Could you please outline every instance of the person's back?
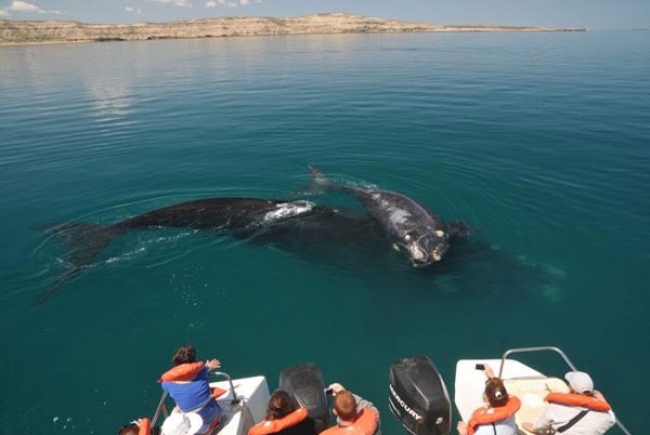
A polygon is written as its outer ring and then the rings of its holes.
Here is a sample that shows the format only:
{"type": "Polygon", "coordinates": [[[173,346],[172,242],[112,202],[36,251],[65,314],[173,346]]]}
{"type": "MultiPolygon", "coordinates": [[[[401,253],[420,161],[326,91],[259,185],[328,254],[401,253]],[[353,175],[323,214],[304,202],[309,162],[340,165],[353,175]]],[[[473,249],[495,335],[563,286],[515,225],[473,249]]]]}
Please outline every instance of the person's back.
{"type": "Polygon", "coordinates": [[[282,390],[278,390],[271,396],[267,405],[266,418],[254,426],[249,431],[249,435],[316,435],[315,424],[314,420],[308,416],[307,409],[298,406],[288,393],[282,390]]]}
{"type": "Polygon", "coordinates": [[[610,406],[599,392],[595,391],[593,383],[589,375],[583,372],[568,372],[565,377],[569,383],[570,393],[551,393],[547,395],[546,400],[549,404],[543,413],[534,424],[524,423],[524,428],[539,434],[545,434],[549,432],[559,433],[563,435],[602,435],[615,424],[615,419],[610,406]]]}
{"type": "Polygon", "coordinates": [[[330,386],[334,395],[334,407],[333,411],[337,418],[337,424],[323,431],[320,435],[381,435],[379,417],[379,412],[373,404],[359,396],[353,394],[345,389],[341,384],[335,383],[330,386]]]}
{"type": "Polygon", "coordinates": [[[208,379],[208,371],[220,367],[220,361],[213,359],[204,363],[196,360],[196,351],[192,345],[186,345],[178,349],[172,359],[174,367],[163,374],[160,380],[163,390],[167,391],[174,401],[177,408],[183,413],[196,413],[203,420],[203,424],[198,433],[204,433],[218,424],[221,409],[211,392],[208,379]]]}
{"type": "Polygon", "coordinates": [[[583,407],[570,406],[554,403],[550,403],[544,414],[547,416],[547,420],[538,421],[535,426],[551,427],[556,432],[561,428],[569,423],[572,419],[577,418],[581,412],[587,410],[583,417],[565,430],[561,431],[562,435],[602,435],[614,425],[615,421],[611,414],[608,412],[589,410],[583,407]]]}
{"type": "Polygon", "coordinates": [[[459,435],[517,435],[517,428],[515,418],[515,413],[521,408],[521,402],[517,397],[509,395],[502,380],[495,377],[492,369],[486,363],[483,369],[487,379],[485,385],[483,396],[484,403],[483,406],[475,410],[467,423],[460,421],[457,426],[459,435]]]}

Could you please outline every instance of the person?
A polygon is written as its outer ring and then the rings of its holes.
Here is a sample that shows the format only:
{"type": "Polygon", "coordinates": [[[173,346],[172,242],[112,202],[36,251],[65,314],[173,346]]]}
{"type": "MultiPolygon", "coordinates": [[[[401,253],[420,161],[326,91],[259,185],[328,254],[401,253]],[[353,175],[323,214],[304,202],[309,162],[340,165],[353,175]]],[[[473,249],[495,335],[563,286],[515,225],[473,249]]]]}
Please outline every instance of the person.
{"type": "Polygon", "coordinates": [[[334,396],[334,403],[333,412],[337,419],[336,425],[325,430],[320,435],[381,435],[379,411],[372,403],[348,391],[340,383],[335,383],[328,386],[334,396]]]}
{"type": "Polygon", "coordinates": [[[602,435],[615,424],[615,418],[609,405],[601,393],[595,390],[593,381],[587,373],[576,371],[566,373],[565,378],[569,384],[569,393],[549,393],[545,399],[548,403],[547,408],[534,424],[527,422],[523,423],[523,427],[528,431],[539,434],[545,434],[551,432],[559,432],[565,435],[602,435]]]}
{"type": "Polygon", "coordinates": [[[249,435],[269,435],[273,434],[282,435],[316,435],[315,424],[314,420],[308,416],[307,408],[299,407],[287,392],[283,390],[277,390],[270,398],[266,410],[266,416],[264,420],[252,427],[249,431],[249,435]]]}
{"type": "Polygon", "coordinates": [[[196,413],[202,418],[203,424],[196,433],[203,434],[217,426],[221,412],[221,409],[211,391],[208,380],[208,372],[221,366],[220,360],[214,359],[204,362],[196,360],[196,349],[190,345],[185,345],[177,350],[172,359],[174,367],[163,374],[160,380],[163,390],[167,391],[175,402],[176,406],[181,413],[196,413]]]}
{"type": "Polygon", "coordinates": [[[151,428],[151,421],[147,418],[141,418],[128,424],[121,427],[118,431],[118,435],[160,435],[160,427],[151,428]]]}
{"type": "Polygon", "coordinates": [[[484,364],[483,370],[487,378],[483,396],[484,405],[473,412],[472,416],[468,422],[460,421],[457,425],[457,430],[459,435],[517,435],[517,428],[515,420],[515,414],[521,406],[521,402],[517,397],[509,395],[501,379],[495,377],[490,365],[484,364]]]}

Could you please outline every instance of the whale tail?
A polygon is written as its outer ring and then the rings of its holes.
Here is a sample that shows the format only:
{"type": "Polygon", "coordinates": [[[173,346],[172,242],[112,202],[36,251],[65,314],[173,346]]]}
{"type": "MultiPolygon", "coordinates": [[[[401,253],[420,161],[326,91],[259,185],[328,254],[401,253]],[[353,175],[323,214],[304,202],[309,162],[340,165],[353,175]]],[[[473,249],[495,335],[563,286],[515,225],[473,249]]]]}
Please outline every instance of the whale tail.
{"type": "Polygon", "coordinates": [[[62,286],[68,281],[74,278],[80,270],[92,263],[95,257],[110,244],[113,238],[125,232],[125,228],[115,225],[90,224],[86,223],[69,223],[65,224],[44,228],[45,233],[71,247],[68,257],[69,265],[66,271],[60,276],[46,289],[40,293],[34,302],[34,305],[40,305],[47,301],[52,295],[59,291],[62,286]]]}

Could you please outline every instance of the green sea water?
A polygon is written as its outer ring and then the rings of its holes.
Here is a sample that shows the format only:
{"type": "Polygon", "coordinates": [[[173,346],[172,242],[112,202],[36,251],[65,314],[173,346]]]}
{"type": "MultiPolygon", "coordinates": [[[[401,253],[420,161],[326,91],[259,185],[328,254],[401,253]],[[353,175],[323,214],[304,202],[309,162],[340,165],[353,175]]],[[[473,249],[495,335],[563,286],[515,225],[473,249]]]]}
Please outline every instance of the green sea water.
{"type": "MultiPolygon", "coordinates": [[[[454,366],[457,359],[498,357],[511,347],[555,345],[566,351],[578,367],[589,372],[628,428],[639,434],[648,391],[650,242],[650,33],[614,32],[409,34],[246,38],[0,47],[0,329],[3,347],[0,353],[0,434],[110,434],[135,417],[152,414],[161,392],[157,380],[177,346],[192,342],[202,358],[217,357],[233,378],[264,374],[274,389],[281,369],[307,361],[319,364],[328,382],[339,382],[379,405],[385,435],[404,433],[387,408],[389,366],[400,357],[426,354],[434,361],[453,393],[454,366]],[[71,248],[41,230],[48,225],[69,222],[112,223],[164,206],[192,199],[231,196],[296,199],[309,183],[308,164],[315,165],[338,180],[397,191],[438,212],[446,221],[461,220],[481,229],[471,240],[457,243],[441,264],[417,271],[385,241],[308,238],[285,241],[234,238],[209,232],[166,229],[130,232],[114,240],[106,250],[43,305],[32,304],[69,266],[71,248]]],[[[305,197],[319,204],[362,210],[356,201],[338,193],[305,197]]]]}

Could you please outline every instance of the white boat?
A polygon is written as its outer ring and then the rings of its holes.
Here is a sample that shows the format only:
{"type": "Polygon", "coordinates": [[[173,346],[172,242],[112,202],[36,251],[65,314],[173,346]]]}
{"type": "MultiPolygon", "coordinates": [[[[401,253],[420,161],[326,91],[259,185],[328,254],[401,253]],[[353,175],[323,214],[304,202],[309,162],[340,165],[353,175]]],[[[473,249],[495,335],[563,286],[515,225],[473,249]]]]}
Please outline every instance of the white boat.
{"type": "MultiPolygon", "coordinates": [[[[210,372],[211,376],[226,379],[221,381],[210,382],[210,387],[223,392],[216,399],[222,410],[218,426],[208,433],[211,435],[247,435],[251,427],[263,420],[266,414],[266,408],[270,395],[267,381],[264,376],[258,376],[233,380],[226,372],[210,372]]],[[[283,370],[280,376],[279,387],[288,392],[297,399],[298,403],[308,409],[310,417],[315,420],[317,429],[321,430],[329,425],[329,415],[327,399],[324,392],[325,388],[324,378],[319,368],[313,364],[302,364],[283,370]]],[[[173,406],[168,394],[164,391],[152,420],[152,428],[156,425],[162,417],[167,418],[173,406]]]]}
{"type": "MultiPolygon", "coordinates": [[[[454,401],[462,419],[467,422],[474,410],[482,406],[482,397],[485,384],[485,376],[482,370],[477,369],[477,364],[487,363],[503,381],[509,393],[518,397],[523,405],[515,416],[521,434],[531,434],[522,427],[522,422],[535,422],[546,406],[545,397],[549,392],[568,392],[569,388],[562,378],[546,375],[508,356],[517,353],[554,352],[560,355],[571,371],[578,370],[563,351],[555,347],[532,347],[507,350],[500,359],[491,358],[458,360],[456,367],[454,401]]],[[[391,366],[389,378],[389,408],[408,433],[415,435],[448,435],[452,430],[452,409],[447,388],[440,374],[431,360],[425,356],[402,358],[391,366]]],[[[266,379],[262,376],[231,380],[227,373],[217,372],[212,374],[226,379],[209,385],[226,391],[217,400],[222,409],[221,422],[209,435],[247,435],[250,428],[264,419],[266,407],[270,394],[266,379]]],[[[279,388],[289,392],[316,422],[316,427],[319,432],[329,425],[328,400],[324,393],[325,381],[319,368],[314,364],[303,364],[283,370],[280,376],[279,388]]],[[[167,393],[164,393],[152,421],[154,425],[161,416],[167,417],[169,413],[167,393]]],[[[632,435],[620,420],[616,418],[616,424],[625,435],[632,435]]]]}
{"type": "MultiPolygon", "coordinates": [[[[569,387],[562,377],[568,371],[577,371],[576,367],[562,350],[556,347],[531,347],[507,350],[500,359],[473,359],[459,360],[456,365],[455,382],[455,396],[454,401],[462,420],[468,421],[474,410],[482,406],[482,397],[485,384],[485,375],[481,369],[477,369],[478,364],[488,364],[494,371],[495,375],[503,381],[508,393],[519,398],[522,404],[521,409],[514,415],[521,434],[533,434],[523,428],[522,423],[526,422],[534,423],[544,411],[547,405],[544,399],[551,392],[565,393],[569,392],[569,387]],[[514,354],[528,354],[542,352],[553,352],[560,356],[568,367],[558,376],[552,375],[548,376],[526,365],[520,361],[508,357],[514,354]]],[[[615,418],[617,427],[627,435],[631,435],[627,429],[620,420],[615,418]]]]}

